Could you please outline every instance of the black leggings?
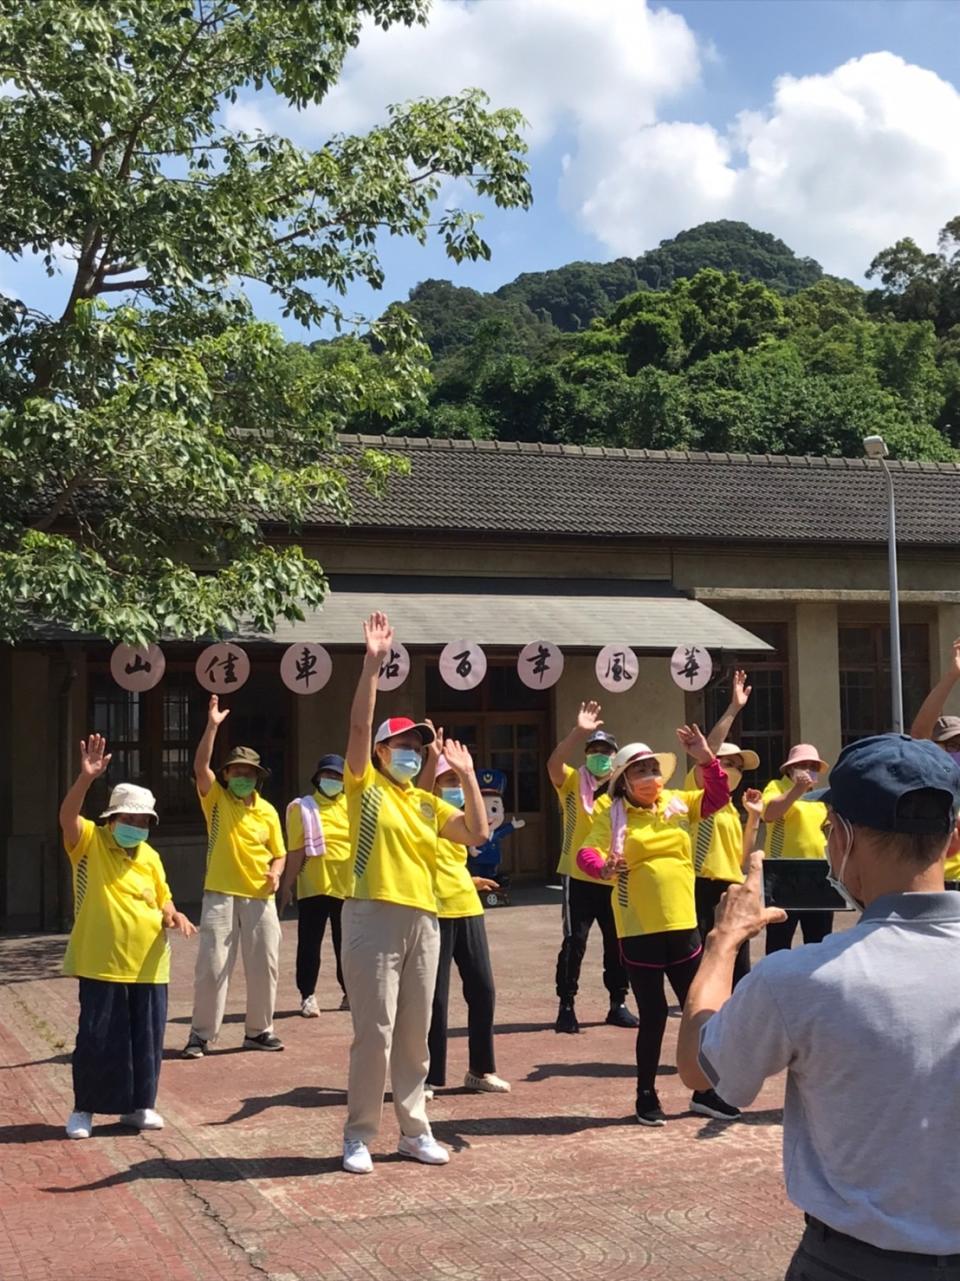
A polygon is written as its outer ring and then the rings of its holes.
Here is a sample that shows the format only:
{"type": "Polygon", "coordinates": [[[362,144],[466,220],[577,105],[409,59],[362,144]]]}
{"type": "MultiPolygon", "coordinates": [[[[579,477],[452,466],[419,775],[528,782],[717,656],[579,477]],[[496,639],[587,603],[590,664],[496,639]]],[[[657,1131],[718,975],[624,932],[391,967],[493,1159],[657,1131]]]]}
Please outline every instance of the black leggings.
{"type": "Polygon", "coordinates": [[[642,936],[629,936],[621,940],[622,952],[631,986],[638,1006],[639,1024],[636,1042],[637,1092],[654,1090],[668,1011],[663,979],[667,976],[681,1008],[699,967],[702,951],[699,932],[695,929],[670,931],[642,936]]]}
{"type": "Polygon", "coordinates": [[[804,944],[818,943],[832,933],[834,920],[833,913],[825,911],[789,911],[786,921],[766,926],[765,955],[790,948],[798,925],[800,925],[804,944]]]}
{"type": "Polygon", "coordinates": [[[328,918],[330,922],[336,965],[336,976],[341,989],[345,994],[345,989],[341,963],[341,917],[343,900],[329,895],[314,895],[298,900],[298,930],[296,964],[296,981],[301,997],[305,998],[314,994],[320,970],[321,948],[328,918]]]}
{"type": "Polygon", "coordinates": [[[588,882],[566,875],[563,880],[562,916],[563,920],[563,940],[556,966],[556,992],[562,1003],[572,1003],[577,995],[581,968],[591,927],[596,922],[600,929],[603,941],[603,981],[609,995],[611,1005],[621,1005],[626,997],[628,980],[621,957],[612,907],[612,893],[610,882],[588,882]]]}
{"type": "Polygon", "coordinates": [[[495,990],[483,915],[460,918],[439,918],[440,949],[428,1044],[430,1061],[427,1082],[431,1085],[442,1086],[446,1084],[448,1012],[451,963],[455,963],[460,974],[464,999],[468,1009],[468,1064],[470,1071],[482,1076],[495,1072],[493,1028],[495,1001],[495,990]]]}
{"type": "MultiPolygon", "coordinates": [[[[695,882],[695,891],[697,922],[701,938],[704,941],[713,926],[716,909],[723,894],[734,882],[697,876],[695,882]]],[[[734,988],[750,971],[750,944],[748,940],[740,946],[734,963],[733,982],[734,988]]]]}

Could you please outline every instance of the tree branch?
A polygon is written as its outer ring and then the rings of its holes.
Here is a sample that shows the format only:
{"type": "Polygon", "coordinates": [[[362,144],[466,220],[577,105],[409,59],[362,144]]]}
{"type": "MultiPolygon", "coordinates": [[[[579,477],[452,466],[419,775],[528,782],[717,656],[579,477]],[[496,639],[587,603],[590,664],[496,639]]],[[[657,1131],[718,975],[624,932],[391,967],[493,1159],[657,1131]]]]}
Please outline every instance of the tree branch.
{"type": "Polygon", "coordinates": [[[128,290],[140,290],[156,288],[159,283],[149,278],[142,278],[131,281],[116,281],[104,282],[100,284],[98,292],[116,292],[128,290]]]}

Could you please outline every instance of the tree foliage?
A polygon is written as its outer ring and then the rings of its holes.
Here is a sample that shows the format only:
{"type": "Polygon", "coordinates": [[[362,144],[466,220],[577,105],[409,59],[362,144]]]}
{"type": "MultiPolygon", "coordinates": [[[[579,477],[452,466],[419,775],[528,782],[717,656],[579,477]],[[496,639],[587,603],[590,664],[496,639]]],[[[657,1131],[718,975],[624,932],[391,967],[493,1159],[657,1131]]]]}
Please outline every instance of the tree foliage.
{"type": "MultiPolygon", "coordinates": [[[[393,107],[384,123],[362,137],[338,135],[311,151],[283,136],[230,129],[222,109],[245,89],[271,87],[289,109],[322,102],[367,18],[383,26],[425,21],[428,0],[117,0],[107,5],[70,0],[0,0],[0,69],[9,91],[0,101],[0,251],[14,258],[33,252],[54,275],[66,258],[63,310],[49,317],[20,299],[0,303],[0,639],[16,639],[39,620],[130,642],[217,632],[244,615],[264,631],[324,596],[323,569],[294,546],[267,546],[268,521],[295,530],[318,505],[347,515],[346,466],[333,450],[336,430],[364,414],[389,423],[424,397],[426,350],[407,311],[392,307],[371,330],[375,345],[346,340],[315,353],[283,343],[276,329],[256,322],[237,282],[259,282],[280,299],[285,313],[307,324],[344,321],[337,299],[353,281],[383,283],[377,243],[382,235],[439,236],[453,261],[490,256],[473,210],[436,208],[440,187],[451,176],[479,196],[506,208],[530,202],[517,112],[491,109],[480,90],[393,107]]],[[[384,483],[384,460],[370,456],[360,464],[370,484],[384,483]]]]}

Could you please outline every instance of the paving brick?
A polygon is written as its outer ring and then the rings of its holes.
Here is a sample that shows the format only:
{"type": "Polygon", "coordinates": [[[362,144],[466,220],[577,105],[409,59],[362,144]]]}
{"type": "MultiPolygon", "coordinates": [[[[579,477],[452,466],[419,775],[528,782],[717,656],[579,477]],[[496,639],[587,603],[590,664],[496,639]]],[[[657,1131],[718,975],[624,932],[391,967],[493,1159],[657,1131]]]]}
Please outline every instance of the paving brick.
{"type": "Polygon", "coordinates": [[[220,1046],[200,1062],[179,1059],[190,1021],[193,944],[175,939],[166,1052],[158,1106],[167,1121],[164,1131],[139,1136],[105,1119],[89,1142],[69,1143],[61,1128],[72,1104],[69,1058],[76,1021],[76,984],[57,975],[54,959],[64,940],[0,938],[0,1279],[15,1281],[437,1281],[779,1281],[800,1230],[800,1216],[783,1195],[780,1167],[782,1081],[770,1082],[743,1123],[729,1126],[688,1114],[688,1095],[671,1068],[678,1022],[670,1018],[659,1087],[670,1122],[661,1130],[644,1130],[633,1122],[633,1036],[601,1022],[606,1004],[599,974],[599,939],[591,941],[578,1007],[586,1028],[578,1037],[554,1035],[552,978],[560,913],[542,904],[492,911],[487,920],[498,987],[498,1071],[514,1084],[511,1095],[476,1095],[455,1087],[466,1068],[465,1013],[454,981],[451,1009],[450,1087],[429,1108],[435,1132],[454,1152],[447,1168],[424,1168],[396,1156],[397,1129],[388,1097],[372,1177],[345,1176],[338,1166],[351,1016],[339,1011],[331,957],[325,956],[319,991],[321,1019],[301,1020],[293,980],[296,923],[285,922],[278,1032],[288,1047],[279,1055],[242,1052],[243,973],[234,977],[220,1046]]]}

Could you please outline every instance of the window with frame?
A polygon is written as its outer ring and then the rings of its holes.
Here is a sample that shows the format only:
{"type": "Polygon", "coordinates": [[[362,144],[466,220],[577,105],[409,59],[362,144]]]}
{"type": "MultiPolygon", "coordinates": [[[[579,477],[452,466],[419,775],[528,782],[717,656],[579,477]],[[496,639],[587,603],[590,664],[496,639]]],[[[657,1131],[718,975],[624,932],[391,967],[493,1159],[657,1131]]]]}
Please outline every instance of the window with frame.
{"type": "MultiPolygon", "coordinates": [[[[890,731],[891,725],[891,698],[890,631],[887,625],[878,622],[852,626],[839,626],[838,633],[842,745],[846,745],[861,738],[890,731]]],[[[930,683],[929,628],[926,623],[901,624],[901,663],[904,719],[907,726],[911,723],[928,691],[930,683]]]]}
{"type": "Polygon", "coordinates": [[[746,622],[745,626],[755,635],[772,646],[772,650],[741,660],[734,660],[724,669],[720,678],[706,690],[705,719],[708,727],[716,723],[728,706],[731,694],[733,672],[740,666],[747,672],[752,691],[749,702],[730,730],[729,738],[740,746],[757,752],[760,762],[757,771],[744,781],[747,786],[762,785],[765,780],[779,777],[781,764],[788,752],[790,739],[789,702],[788,626],[786,622],[746,622]]]}

